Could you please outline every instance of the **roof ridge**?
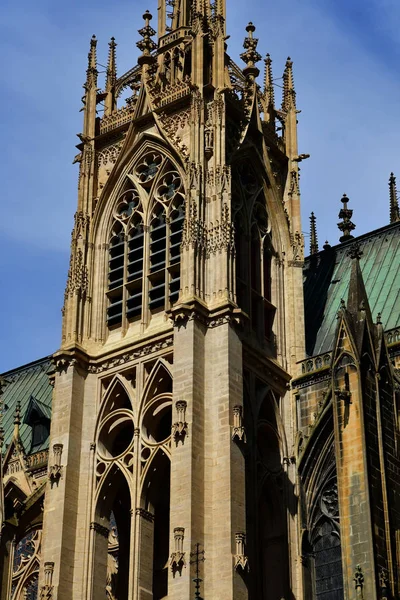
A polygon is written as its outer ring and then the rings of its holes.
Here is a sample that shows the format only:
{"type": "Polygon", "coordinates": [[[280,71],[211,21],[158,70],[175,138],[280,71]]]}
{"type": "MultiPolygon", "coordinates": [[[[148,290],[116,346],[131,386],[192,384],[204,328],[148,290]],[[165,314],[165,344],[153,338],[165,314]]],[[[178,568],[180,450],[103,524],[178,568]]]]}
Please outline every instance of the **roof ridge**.
{"type": "Polygon", "coordinates": [[[32,369],[35,367],[45,363],[51,361],[53,355],[52,354],[47,356],[40,359],[37,359],[24,365],[11,369],[2,373],[0,373],[1,376],[5,378],[9,375],[13,375],[18,373],[32,369]]]}
{"type": "MultiPolygon", "coordinates": [[[[389,230],[388,233],[396,229],[400,229],[400,221],[388,224],[382,227],[360,235],[349,240],[344,242],[333,245],[329,248],[329,252],[338,249],[345,249],[349,247],[353,243],[356,241],[362,241],[368,238],[372,238],[382,233],[386,230],[389,230]]],[[[326,251],[323,249],[316,254],[307,256],[305,259],[306,262],[310,260],[313,257],[315,260],[315,257],[324,253],[326,251]]]]}

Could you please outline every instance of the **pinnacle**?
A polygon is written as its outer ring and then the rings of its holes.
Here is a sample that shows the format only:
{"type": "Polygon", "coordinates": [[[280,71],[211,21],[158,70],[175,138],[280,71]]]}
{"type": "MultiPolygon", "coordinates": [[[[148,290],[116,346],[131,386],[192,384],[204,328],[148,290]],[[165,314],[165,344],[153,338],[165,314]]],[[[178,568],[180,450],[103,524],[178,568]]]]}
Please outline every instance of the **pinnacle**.
{"type": "Polygon", "coordinates": [[[347,205],[349,201],[349,199],[346,194],[343,194],[341,201],[343,203],[343,207],[340,211],[338,217],[343,220],[338,224],[338,228],[343,234],[340,238],[340,242],[343,243],[349,240],[353,239],[354,236],[350,233],[357,227],[351,220],[353,214],[353,210],[348,209],[347,205]]]}

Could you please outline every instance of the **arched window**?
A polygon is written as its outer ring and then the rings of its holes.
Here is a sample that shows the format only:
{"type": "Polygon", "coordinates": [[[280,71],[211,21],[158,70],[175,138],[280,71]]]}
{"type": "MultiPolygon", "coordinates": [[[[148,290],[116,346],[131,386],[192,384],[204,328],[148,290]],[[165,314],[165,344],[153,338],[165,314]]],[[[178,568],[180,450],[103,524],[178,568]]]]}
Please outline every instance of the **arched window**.
{"type": "Polygon", "coordinates": [[[184,216],[184,192],[181,176],[171,162],[160,154],[155,152],[149,152],[139,162],[128,176],[123,193],[118,197],[109,243],[107,324],[111,328],[122,327],[126,330],[131,322],[138,320],[145,324],[149,322],[154,314],[167,310],[178,300],[180,288],[180,254],[184,216]]]}
{"type": "Polygon", "coordinates": [[[275,312],[271,299],[272,290],[271,263],[273,252],[272,237],[262,187],[251,167],[243,164],[236,169],[236,180],[233,187],[233,205],[235,216],[236,272],[236,292],[238,305],[249,317],[251,329],[261,341],[265,339],[271,342],[273,336],[272,329],[275,312]]]}
{"type": "Polygon", "coordinates": [[[314,564],[314,584],[316,596],[316,600],[343,600],[344,596],[339,518],[338,495],[336,477],[335,475],[323,487],[317,498],[314,516],[314,523],[311,534],[311,542],[313,550],[314,564]]]}
{"type": "Polygon", "coordinates": [[[134,578],[143,594],[156,600],[161,600],[168,595],[170,505],[170,465],[172,414],[172,380],[167,361],[160,360],[152,364],[143,391],[138,398],[133,391],[131,375],[126,383],[122,375],[109,382],[103,399],[96,432],[95,491],[91,529],[92,558],[94,571],[92,597],[110,600],[127,600],[134,578]]]}

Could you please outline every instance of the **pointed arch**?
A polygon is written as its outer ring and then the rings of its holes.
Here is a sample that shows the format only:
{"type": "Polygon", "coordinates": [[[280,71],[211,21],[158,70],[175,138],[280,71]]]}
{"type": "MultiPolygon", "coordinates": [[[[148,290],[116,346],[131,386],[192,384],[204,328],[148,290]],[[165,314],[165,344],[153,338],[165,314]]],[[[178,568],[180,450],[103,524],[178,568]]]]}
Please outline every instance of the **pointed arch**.
{"type": "Polygon", "coordinates": [[[263,181],[250,163],[242,160],[235,170],[233,186],[233,211],[235,223],[236,267],[236,280],[237,302],[240,307],[249,317],[249,328],[259,340],[273,342],[273,333],[272,329],[275,313],[275,307],[272,303],[272,272],[271,265],[272,257],[277,254],[274,248],[272,238],[273,233],[268,211],[263,181]]]}
{"type": "Polygon", "coordinates": [[[160,154],[170,160],[181,176],[183,182],[185,178],[185,172],[180,158],[176,151],[165,143],[162,137],[149,132],[139,133],[131,125],[125,140],[125,142],[113,170],[106,183],[98,200],[93,218],[93,226],[91,234],[91,240],[96,246],[103,243],[107,238],[112,222],[112,215],[116,200],[126,182],[127,176],[140,192],[142,183],[139,177],[133,172],[140,164],[144,157],[150,153],[160,154]]]}
{"type": "Polygon", "coordinates": [[[133,411],[133,406],[129,392],[124,382],[119,374],[116,374],[108,386],[107,390],[101,403],[97,418],[95,431],[97,431],[100,424],[106,415],[116,410],[121,410],[123,409],[133,411]]]}
{"type": "Polygon", "coordinates": [[[92,529],[94,574],[93,579],[93,598],[107,597],[112,598],[109,594],[110,580],[112,581],[118,600],[127,600],[132,575],[130,571],[131,551],[131,517],[132,505],[131,492],[128,480],[120,467],[114,463],[108,472],[96,496],[95,512],[92,529]],[[115,526],[118,533],[118,544],[117,557],[112,565],[114,570],[110,578],[109,541],[110,533],[112,529],[111,516],[115,519],[115,526]]]}
{"type": "Polygon", "coordinates": [[[143,545],[141,549],[148,556],[147,573],[150,569],[147,579],[154,600],[161,600],[168,595],[168,582],[170,523],[170,500],[171,466],[169,457],[163,449],[159,448],[152,457],[151,468],[148,468],[141,487],[141,509],[151,516],[151,526],[147,523],[147,529],[151,529],[154,543],[149,557],[148,548],[144,548],[146,541],[142,541],[143,545]]]}
{"type": "Polygon", "coordinates": [[[163,358],[159,358],[153,367],[145,384],[140,405],[139,410],[142,411],[147,402],[157,395],[164,394],[168,394],[172,393],[172,381],[173,381],[171,369],[171,365],[163,358]]]}
{"type": "MultiPolygon", "coordinates": [[[[107,265],[107,285],[104,297],[99,297],[99,290],[93,290],[93,304],[99,303],[104,306],[107,317],[105,325],[100,325],[103,336],[123,334],[129,329],[139,324],[148,326],[154,317],[168,309],[177,301],[180,290],[180,260],[185,208],[185,173],[179,158],[156,136],[147,134],[139,137],[129,150],[129,157],[109,193],[101,195],[94,217],[93,236],[96,253],[102,254],[107,265]]],[[[92,269],[100,269],[100,261],[96,261],[92,269]]],[[[99,273],[99,278],[104,281],[104,273],[99,273]]]]}

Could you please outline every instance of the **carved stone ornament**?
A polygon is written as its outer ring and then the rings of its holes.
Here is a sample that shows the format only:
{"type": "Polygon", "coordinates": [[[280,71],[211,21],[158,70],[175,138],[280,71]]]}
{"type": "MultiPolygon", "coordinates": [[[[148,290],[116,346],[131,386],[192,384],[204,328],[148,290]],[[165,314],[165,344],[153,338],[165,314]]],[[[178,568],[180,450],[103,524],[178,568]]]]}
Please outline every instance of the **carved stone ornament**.
{"type": "Polygon", "coordinates": [[[183,551],[183,547],[184,535],[185,529],[180,527],[174,529],[175,551],[171,555],[170,561],[170,565],[174,579],[177,572],[181,577],[183,567],[186,567],[185,554],[183,551]]]}
{"type": "Polygon", "coordinates": [[[54,562],[44,562],[44,580],[45,582],[40,591],[40,600],[51,600],[53,596],[53,591],[54,587],[52,584],[54,568],[54,562]]]}
{"type": "Polygon", "coordinates": [[[59,481],[62,475],[62,470],[63,468],[61,462],[62,452],[63,448],[63,444],[53,444],[53,464],[50,466],[48,475],[52,488],[55,483],[58,486],[59,481]]]}
{"type": "Polygon", "coordinates": [[[364,579],[364,575],[362,569],[360,565],[357,565],[356,568],[353,580],[354,580],[355,584],[355,588],[357,593],[357,598],[363,598],[364,579]]]}
{"type": "Polygon", "coordinates": [[[379,583],[381,594],[381,596],[382,600],[389,600],[390,596],[389,581],[388,573],[386,569],[382,567],[381,568],[379,572],[379,583]]]}
{"type": "Polygon", "coordinates": [[[249,571],[249,565],[248,558],[245,554],[246,534],[243,532],[237,532],[235,535],[236,549],[236,553],[234,556],[234,568],[236,571],[244,573],[249,571]]]}
{"type": "Polygon", "coordinates": [[[99,365],[89,365],[88,370],[89,373],[101,373],[110,369],[124,364],[131,361],[154,353],[169,347],[173,344],[173,337],[170,337],[158,342],[144,346],[132,352],[123,354],[124,355],[112,358],[99,365]]]}
{"type": "Polygon", "coordinates": [[[246,441],[245,429],[243,425],[243,407],[239,405],[233,407],[233,418],[232,439],[233,441],[242,442],[246,441]]]}
{"type": "Polygon", "coordinates": [[[154,515],[150,512],[140,507],[139,507],[135,509],[135,514],[141,518],[151,523],[155,522],[154,521],[154,515]]]}
{"type": "Polygon", "coordinates": [[[177,446],[180,440],[184,445],[184,440],[188,433],[188,425],[186,421],[186,411],[187,405],[186,401],[181,400],[176,402],[177,420],[172,426],[172,435],[177,446]]]}

